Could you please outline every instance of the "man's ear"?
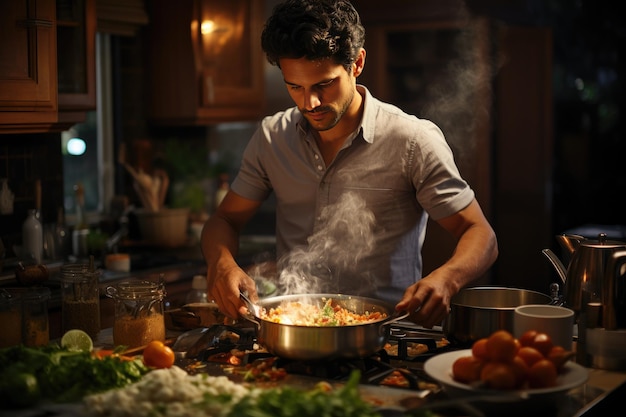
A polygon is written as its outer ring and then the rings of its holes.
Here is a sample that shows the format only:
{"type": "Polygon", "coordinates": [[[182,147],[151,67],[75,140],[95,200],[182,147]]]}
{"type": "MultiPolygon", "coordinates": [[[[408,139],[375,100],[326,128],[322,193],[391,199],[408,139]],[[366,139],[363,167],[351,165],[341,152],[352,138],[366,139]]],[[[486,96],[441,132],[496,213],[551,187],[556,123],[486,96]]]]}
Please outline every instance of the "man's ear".
{"type": "Polygon", "coordinates": [[[356,78],[361,74],[364,68],[365,62],[366,53],[365,49],[361,48],[357,57],[355,61],[352,66],[353,76],[356,78]]]}

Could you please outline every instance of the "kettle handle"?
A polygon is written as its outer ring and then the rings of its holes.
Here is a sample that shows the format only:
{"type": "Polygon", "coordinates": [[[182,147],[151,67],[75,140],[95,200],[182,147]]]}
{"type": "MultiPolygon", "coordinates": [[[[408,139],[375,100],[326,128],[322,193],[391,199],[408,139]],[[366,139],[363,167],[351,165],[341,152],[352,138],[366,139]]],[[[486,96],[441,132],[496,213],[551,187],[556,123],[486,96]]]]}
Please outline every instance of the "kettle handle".
{"type": "Polygon", "coordinates": [[[542,249],[542,252],[547,258],[554,267],[562,282],[564,285],[566,282],[567,270],[563,263],[559,260],[555,253],[550,249],[542,249]]]}
{"type": "Polygon", "coordinates": [[[621,326],[626,325],[626,323],[619,323],[617,318],[620,314],[617,310],[616,305],[619,301],[620,294],[626,289],[626,270],[624,266],[626,263],[626,250],[621,250],[613,253],[608,262],[603,284],[605,284],[602,293],[602,308],[603,306],[602,318],[603,326],[608,330],[615,330],[621,326]]]}

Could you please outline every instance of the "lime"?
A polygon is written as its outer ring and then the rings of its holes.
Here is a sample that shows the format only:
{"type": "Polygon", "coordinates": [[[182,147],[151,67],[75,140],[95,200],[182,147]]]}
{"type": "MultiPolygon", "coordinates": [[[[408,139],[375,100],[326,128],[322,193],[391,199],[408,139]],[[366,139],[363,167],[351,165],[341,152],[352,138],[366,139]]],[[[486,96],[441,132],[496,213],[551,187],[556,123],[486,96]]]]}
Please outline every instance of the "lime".
{"type": "Polygon", "coordinates": [[[29,373],[15,370],[12,370],[2,375],[3,379],[0,385],[2,404],[12,408],[21,408],[34,405],[40,400],[40,391],[38,382],[35,376],[29,373]]]}
{"type": "Polygon", "coordinates": [[[84,351],[88,352],[92,351],[93,347],[93,342],[91,338],[87,333],[82,330],[78,329],[71,329],[64,333],[61,339],[61,346],[69,350],[76,351],[84,351]]]}

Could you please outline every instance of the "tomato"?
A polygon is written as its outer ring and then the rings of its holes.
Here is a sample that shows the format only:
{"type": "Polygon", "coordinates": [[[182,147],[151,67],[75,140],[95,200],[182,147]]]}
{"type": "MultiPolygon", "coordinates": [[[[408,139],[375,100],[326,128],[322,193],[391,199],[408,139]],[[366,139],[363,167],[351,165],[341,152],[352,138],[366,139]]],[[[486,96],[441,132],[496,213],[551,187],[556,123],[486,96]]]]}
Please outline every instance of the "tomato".
{"type": "Polygon", "coordinates": [[[483,364],[481,360],[473,356],[464,356],[457,359],[453,362],[452,373],[453,371],[453,377],[456,381],[464,383],[471,383],[480,379],[481,371],[483,364]]]}
{"type": "Polygon", "coordinates": [[[522,334],[519,339],[521,346],[532,346],[532,343],[535,337],[538,332],[535,330],[528,330],[522,334]]]}
{"type": "Polygon", "coordinates": [[[170,368],[175,363],[175,355],[172,349],[160,341],[151,341],[146,347],[143,352],[143,363],[147,366],[155,368],[170,368]]]}
{"type": "Polygon", "coordinates": [[[472,345],[472,352],[473,356],[479,359],[483,360],[487,360],[488,356],[486,348],[487,338],[482,338],[478,340],[472,345]]]}
{"type": "Polygon", "coordinates": [[[519,346],[512,334],[504,330],[500,330],[491,334],[488,338],[486,344],[486,351],[490,360],[495,361],[509,362],[512,361],[516,354],[519,346]]]}
{"type": "Polygon", "coordinates": [[[526,383],[527,377],[529,367],[523,359],[518,355],[513,360],[511,363],[511,366],[516,378],[516,383],[515,388],[520,388],[526,383]]]}
{"type": "Polygon", "coordinates": [[[546,388],[555,386],[558,374],[557,369],[553,362],[547,359],[542,359],[531,366],[528,371],[528,382],[529,388],[546,388]]]}
{"type": "Polygon", "coordinates": [[[547,356],[552,348],[553,347],[553,343],[550,337],[546,333],[538,332],[533,339],[531,345],[545,356],[547,356]]]}
{"type": "Polygon", "coordinates": [[[522,346],[517,353],[517,356],[524,360],[527,366],[531,366],[538,361],[545,358],[543,354],[536,349],[530,346],[522,346]]]}
{"type": "Polygon", "coordinates": [[[496,362],[488,362],[483,366],[480,377],[480,380],[484,382],[488,388],[503,390],[514,389],[517,385],[517,377],[516,372],[512,365],[508,363],[496,362]]]}
{"type": "Polygon", "coordinates": [[[560,346],[553,346],[548,355],[547,354],[547,358],[555,364],[557,371],[561,371],[567,362],[575,356],[575,352],[566,350],[560,346]]]}

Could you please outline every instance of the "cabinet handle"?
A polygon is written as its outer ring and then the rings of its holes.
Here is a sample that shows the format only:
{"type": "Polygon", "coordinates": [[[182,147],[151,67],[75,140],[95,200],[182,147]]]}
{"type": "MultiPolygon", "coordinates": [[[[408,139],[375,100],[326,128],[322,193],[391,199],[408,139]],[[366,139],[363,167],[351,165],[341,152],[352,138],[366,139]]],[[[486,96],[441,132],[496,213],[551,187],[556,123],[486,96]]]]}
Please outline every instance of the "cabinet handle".
{"type": "Polygon", "coordinates": [[[24,19],[26,20],[18,21],[18,25],[20,26],[27,27],[41,27],[50,28],[54,26],[54,22],[50,20],[38,19],[24,19]]]}
{"type": "Polygon", "coordinates": [[[207,105],[212,105],[214,104],[215,96],[215,90],[214,86],[213,77],[210,75],[205,75],[204,79],[205,85],[205,101],[207,105]]]}

